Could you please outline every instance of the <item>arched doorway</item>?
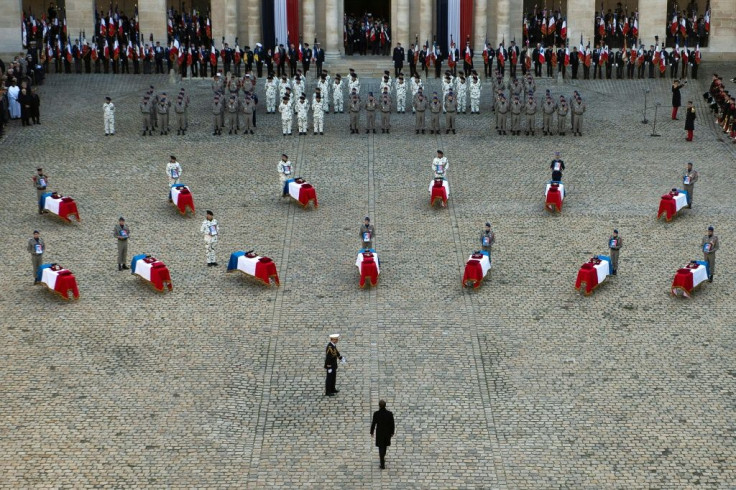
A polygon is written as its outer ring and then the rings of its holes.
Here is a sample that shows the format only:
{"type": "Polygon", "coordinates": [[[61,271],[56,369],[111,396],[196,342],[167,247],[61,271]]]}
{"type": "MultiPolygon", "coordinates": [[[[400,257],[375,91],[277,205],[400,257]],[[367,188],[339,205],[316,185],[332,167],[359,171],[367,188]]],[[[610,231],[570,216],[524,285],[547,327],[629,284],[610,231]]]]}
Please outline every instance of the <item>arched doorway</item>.
{"type": "Polygon", "coordinates": [[[348,55],[358,54],[365,55],[369,54],[386,56],[390,55],[391,35],[391,0],[344,0],[344,17],[343,36],[345,51],[348,55]]]}
{"type": "Polygon", "coordinates": [[[606,45],[611,49],[623,48],[625,44],[628,49],[637,44],[638,32],[638,0],[633,0],[623,3],[617,0],[604,0],[601,4],[603,9],[596,12],[594,20],[594,42],[593,47],[606,45]]]}

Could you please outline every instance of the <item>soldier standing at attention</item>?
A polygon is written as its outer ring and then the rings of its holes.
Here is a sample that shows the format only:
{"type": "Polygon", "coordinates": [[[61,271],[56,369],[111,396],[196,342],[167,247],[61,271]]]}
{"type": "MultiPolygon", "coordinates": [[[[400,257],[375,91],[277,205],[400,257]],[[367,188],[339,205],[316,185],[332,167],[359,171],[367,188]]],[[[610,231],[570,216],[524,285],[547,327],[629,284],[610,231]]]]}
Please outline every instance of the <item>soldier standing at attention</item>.
{"type": "Polygon", "coordinates": [[[694,190],[694,184],[698,181],[699,175],[697,171],[693,170],[693,166],[692,162],[687,162],[687,169],[683,177],[683,181],[684,189],[687,193],[688,208],[692,208],[692,201],[694,190]]]}
{"type": "Polygon", "coordinates": [[[586,109],[586,107],[581,98],[578,95],[574,100],[572,108],[574,116],[573,134],[577,134],[578,136],[582,136],[581,130],[582,130],[583,115],[586,109]]]}
{"type": "Polygon", "coordinates": [[[360,229],[360,235],[362,243],[362,249],[373,249],[373,241],[375,238],[375,227],[371,224],[370,219],[367,215],[364,219],[364,223],[360,229]]]}
{"type": "Polygon", "coordinates": [[[407,90],[407,85],[405,82],[403,74],[400,73],[396,81],[395,86],[397,102],[396,101],[397,113],[405,113],[406,100],[407,90]]]}
{"type": "Polygon", "coordinates": [[[569,111],[569,108],[565,99],[564,96],[560,96],[560,100],[557,107],[558,127],[558,134],[564,137],[566,130],[566,125],[567,115],[569,111]]]}
{"type": "Polygon", "coordinates": [[[432,165],[432,169],[434,174],[434,178],[439,178],[446,179],[447,170],[449,169],[449,163],[442,150],[437,150],[437,156],[433,160],[432,165]]]}
{"type": "Polygon", "coordinates": [[[562,182],[562,172],[565,168],[564,162],[560,157],[560,152],[556,151],[555,153],[555,157],[551,163],[550,168],[552,169],[552,173],[551,180],[555,182],[562,182]]]}
{"type": "Polygon", "coordinates": [[[118,223],[114,229],[114,236],[117,240],[117,244],[118,256],[117,254],[118,271],[130,268],[126,265],[127,261],[127,246],[130,233],[128,226],[125,223],[125,219],[121,216],[118,223]]]}
{"type": "Polygon", "coordinates": [[[293,113],[289,97],[288,96],[284,96],[280,105],[279,106],[279,111],[281,114],[282,130],[283,136],[292,135],[292,129],[293,113]]]}
{"type": "Polygon", "coordinates": [[[525,106],[525,111],[527,122],[526,135],[530,135],[530,132],[533,137],[535,133],[536,121],[537,103],[533,96],[534,95],[529,95],[528,101],[525,106]]]}
{"type": "Polygon", "coordinates": [[[416,134],[419,134],[420,130],[422,134],[425,134],[425,112],[427,108],[427,101],[424,96],[421,90],[417,93],[417,97],[413,105],[413,110],[415,113],[415,126],[416,134]]]}
{"type": "Polygon", "coordinates": [[[174,155],[170,155],[170,161],[171,162],[167,163],[166,170],[167,176],[169,179],[169,188],[174,185],[180,183],[180,178],[182,171],[181,166],[174,155]]]}
{"type": "Polygon", "coordinates": [[[688,101],[686,112],[686,116],[685,129],[687,133],[686,141],[693,142],[694,123],[696,118],[696,113],[692,101],[688,101]]]}
{"type": "Polygon", "coordinates": [[[215,251],[219,236],[219,226],[217,221],[213,216],[213,212],[208,210],[206,213],[206,219],[201,223],[200,231],[204,236],[206,251],[207,266],[217,266],[215,251]]]}
{"type": "Polygon", "coordinates": [[[457,97],[456,95],[457,105],[457,113],[466,113],[467,103],[468,86],[465,75],[461,73],[456,82],[456,89],[457,97]]]}
{"type": "Polygon", "coordinates": [[[169,129],[169,115],[170,103],[167,98],[166,93],[164,92],[158,103],[157,110],[159,117],[161,126],[160,127],[160,135],[168,135],[169,129]]]}
{"type": "Polygon", "coordinates": [[[480,236],[481,249],[487,252],[490,260],[491,255],[492,247],[495,242],[495,233],[492,231],[490,222],[485,222],[485,229],[482,230],[480,236]]]}
{"type": "Polygon", "coordinates": [[[314,135],[318,134],[323,135],[325,107],[327,103],[326,100],[323,102],[321,94],[317,93],[315,96],[315,99],[312,105],[313,113],[313,129],[314,135]]]}
{"type": "Polygon", "coordinates": [[[38,230],[34,230],[33,237],[28,240],[27,250],[31,255],[34,280],[34,285],[38,283],[39,281],[38,277],[39,269],[42,263],[42,257],[45,250],[45,245],[43,239],[41,238],[38,230]]]}
{"type": "Polygon", "coordinates": [[[510,105],[511,117],[511,129],[512,135],[520,135],[520,118],[523,106],[520,100],[518,95],[514,95],[512,101],[510,105]]]}
{"type": "Polygon", "coordinates": [[[280,189],[282,198],[288,196],[287,181],[293,178],[294,171],[292,163],[289,160],[287,154],[282,154],[281,159],[277,166],[277,170],[279,174],[280,182],[280,189]]]}
{"type": "Polygon", "coordinates": [[[267,114],[275,113],[276,102],[277,82],[273,79],[273,74],[269,74],[267,80],[265,84],[266,96],[266,106],[267,114]]]}
{"type": "Polygon", "coordinates": [[[503,93],[499,93],[496,105],[497,128],[499,136],[500,134],[506,135],[506,127],[507,113],[509,109],[509,104],[505,97],[503,93]]]}
{"type": "Polygon", "coordinates": [[[356,90],[352,88],[349,104],[350,122],[350,126],[351,134],[359,134],[359,116],[361,105],[359,96],[356,90]]]}
{"type": "Polygon", "coordinates": [[[43,215],[44,211],[44,203],[40,201],[42,196],[46,190],[48,185],[48,176],[43,172],[42,168],[38,167],[37,170],[37,174],[33,175],[32,180],[37,191],[37,195],[38,213],[43,215]]]}
{"type": "Polygon", "coordinates": [[[112,135],[115,133],[114,120],[115,107],[111,100],[110,96],[107,96],[103,105],[104,122],[105,136],[112,135]]]}
{"type": "Polygon", "coordinates": [[[299,97],[299,99],[295,106],[295,112],[297,115],[298,129],[299,135],[307,135],[308,125],[309,103],[306,99],[306,96],[303,92],[299,97]]]}
{"type": "Polygon", "coordinates": [[[381,96],[380,102],[381,118],[382,133],[390,133],[390,125],[391,103],[391,98],[387,88],[384,88],[384,92],[381,96]]]}
{"type": "Polygon", "coordinates": [[[713,278],[715,270],[715,261],[716,257],[715,253],[719,248],[719,242],[718,237],[714,235],[714,227],[709,225],[707,235],[702,238],[702,248],[704,255],[704,259],[707,263],[708,275],[709,282],[713,282],[713,278]]]}
{"type": "Polygon", "coordinates": [[[244,100],[241,105],[242,110],[243,114],[243,122],[244,126],[243,131],[243,135],[249,134],[254,134],[253,127],[253,119],[255,108],[255,104],[252,97],[251,98],[250,92],[246,92],[245,95],[244,100]]]}
{"type": "Polygon", "coordinates": [[[457,102],[455,98],[454,94],[451,90],[447,96],[445,101],[446,117],[446,135],[451,131],[456,134],[455,122],[457,111],[457,102]]]}
{"type": "Polygon", "coordinates": [[[238,123],[237,125],[238,114],[240,107],[239,101],[236,94],[232,94],[229,98],[226,106],[228,117],[228,124],[229,134],[238,133],[238,123]]]}
{"type": "Polygon", "coordinates": [[[334,84],[332,87],[333,103],[333,113],[344,113],[343,83],[339,73],[335,75],[334,84]]]}
{"type": "Polygon", "coordinates": [[[472,79],[469,87],[471,106],[471,114],[479,114],[479,110],[481,93],[481,83],[477,73],[473,73],[472,79]]]}
{"type": "Polygon", "coordinates": [[[548,92],[545,101],[542,107],[543,113],[543,135],[552,135],[551,127],[553,114],[555,113],[557,108],[556,105],[551,97],[548,92]]]}
{"type": "Polygon", "coordinates": [[[142,136],[145,136],[147,131],[151,136],[153,127],[151,119],[152,107],[150,100],[150,98],[147,94],[143,99],[140,104],[140,109],[143,120],[143,129],[142,136]]]}
{"type": "Polygon", "coordinates": [[[335,387],[336,383],[336,377],[338,365],[338,360],[341,360],[344,364],[347,360],[340,354],[336,347],[338,341],[340,336],[339,334],[330,334],[330,340],[326,347],[326,355],[324,364],[324,368],[326,371],[326,375],[325,396],[333,396],[340,391],[335,387]]]}
{"type": "Polygon", "coordinates": [[[184,135],[186,130],[186,108],[188,104],[187,97],[181,92],[177,97],[175,105],[175,112],[177,116],[177,135],[184,135]]]}
{"type": "Polygon", "coordinates": [[[367,124],[366,129],[366,134],[372,131],[375,134],[375,116],[376,110],[378,106],[377,102],[373,95],[373,92],[369,92],[367,100],[365,104],[366,114],[366,120],[367,124]]]}
{"type": "Polygon", "coordinates": [[[622,239],[619,237],[617,229],[613,229],[613,234],[609,238],[608,244],[610,251],[611,263],[612,271],[612,275],[616,275],[617,273],[619,256],[619,252],[622,246],[622,239]]]}
{"type": "Polygon", "coordinates": [[[429,109],[431,113],[430,126],[430,134],[439,134],[440,128],[439,116],[442,109],[442,105],[439,100],[438,96],[436,92],[434,92],[432,101],[429,105],[429,109]]]}
{"type": "Polygon", "coordinates": [[[213,126],[213,135],[221,135],[221,115],[223,110],[223,106],[222,99],[219,93],[215,93],[212,106],[213,126]]]}

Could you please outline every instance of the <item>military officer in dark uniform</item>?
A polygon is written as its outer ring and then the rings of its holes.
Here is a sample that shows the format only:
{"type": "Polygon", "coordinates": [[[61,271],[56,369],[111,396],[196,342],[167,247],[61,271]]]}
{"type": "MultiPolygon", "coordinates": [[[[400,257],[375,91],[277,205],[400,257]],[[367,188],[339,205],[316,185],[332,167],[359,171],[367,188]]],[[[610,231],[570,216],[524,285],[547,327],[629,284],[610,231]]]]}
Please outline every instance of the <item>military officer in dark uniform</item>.
{"type": "Polygon", "coordinates": [[[392,58],[394,63],[395,73],[395,77],[398,77],[403,67],[404,57],[404,49],[401,45],[401,43],[397,43],[397,45],[394,49],[392,58]]]}
{"type": "Polygon", "coordinates": [[[383,400],[379,400],[379,410],[374,412],[371,425],[370,433],[372,437],[375,435],[375,445],[379,448],[380,468],[385,470],[385,458],[387,447],[391,445],[391,438],[395,433],[395,424],[392,412],[386,409],[386,402],[383,400]]]}
{"type": "Polygon", "coordinates": [[[715,269],[715,261],[716,257],[715,253],[719,248],[719,242],[718,237],[714,235],[714,227],[709,225],[707,235],[702,238],[702,248],[704,255],[704,259],[708,265],[708,278],[709,282],[713,282],[713,278],[715,269]]]}
{"type": "Polygon", "coordinates": [[[612,270],[611,274],[616,276],[618,267],[619,252],[622,246],[622,239],[619,237],[617,229],[613,229],[613,234],[609,238],[608,245],[610,250],[611,266],[612,270]]]}
{"type": "Polygon", "coordinates": [[[340,391],[335,387],[336,383],[336,377],[338,365],[338,359],[344,363],[346,362],[345,358],[340,354],[336,347],[340,336],[339,334],[330,334],[330,340],[326,347],[326,354],[324,368],[326,371],[326,377],[325,396],[333,396],[340,391]]]}

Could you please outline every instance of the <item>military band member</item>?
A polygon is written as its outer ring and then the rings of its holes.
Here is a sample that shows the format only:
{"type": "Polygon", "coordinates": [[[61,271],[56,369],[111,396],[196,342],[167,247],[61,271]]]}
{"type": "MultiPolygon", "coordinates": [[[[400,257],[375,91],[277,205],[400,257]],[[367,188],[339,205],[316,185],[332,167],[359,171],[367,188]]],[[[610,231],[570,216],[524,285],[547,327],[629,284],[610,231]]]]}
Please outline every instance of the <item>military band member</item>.
{"type": "Polygon", "coordinates": [[[407,90],[408,87],[405,81],[403,74],[400,73],[396,81],[395,87],[396,95],[396,103],[397,113],[405,113],[406,106],[407,90]]]}
{"type": "Polygon", "coordinates": [[[512,135],[520,135],[520,124],[521,114],[523,107],[518,95],[515,94],[512,101],[510,105],[511,119],[511,131],[512,135]]]}
{"type": "Polygon", "coordinates": [[[719,242],[718,237],[714,235],[714,227],[709,225],[707,233],[702,240],[702,248],[704,255],[704,259],[707,263],[708,275],[709,282],[713,282],[713,278],[715,270],[715,266],[716,252],[719,248],[719,242]]]}
{"type": "Polygon", "coordinates": [[[439,134],[440,127],[439,116],[442,109],[442,105],[436,92],[434,92],[432,100],[429,105],[430,115],[430,134],[439,134]]]}
{"type": "Polygon", "coordinates": [[[550,169],[552,169],[552,173],[551,180],[554,182],[562,182],[562,171],[565,170],[565,166],[564,162],[560,157],[560,151],[555,151],[555,157],[552,161],[550,165],[550,169]]]}
{"type": "Polygon", "coordinates": [[[437,150],[437,156],[433,159],[432,166],[433,172],[435,178],[439,178],[446,179],[447,172],[449,168],[449,163],[442,150],[437,150]]]}
{"type": "Polygon", "coordinates": [[[201,223],[200,231],[204,236],[206,253],[207,266],[217,266],[216,257],[216,248],[219,237],[219,226],[217,221],[213,216],[213,212],[208,210],[206,213],[206,219],[201,223]]]}
{"type": "Polygon", "coordinates": [[[254,134],[253,127],[254,127],[253,122],[255,110],[255,102],[253,97],[250,92],[246,92],[243,102],[241,103],[241,107],[243,115],[243,135],[250,134],[254,134]]]}
{"type": "Polygon", "coordinates": [[[428,103],[421,90],[417,93],[417,97],[413,104],[413,112],[415,112],[415,126],[416,134],[419,134],[420,130],[423,135],[425,132],[425,112],[427,108],[428,103]]]}
{"type": "Polygon", "coordinates": [[[332,85],[333,105],[333,113],[344,113],[343,84],[340,73],[335,76],[333,87],[332,85]]]}
{"type": "Polygon", "coordinates": [[[350,126],[351,134],[359,134],[359,117],[361,106],[361,102],[356,90],[352,88],[351,95],[349,100],[349,104],[350,126]]]}
{"type": "Polygon", "coordinates": [[[478,74],[474,72],[471,80],[469,86],[470,98],[471,114],[479,114],[480,101],[481,95],[481,90],[482,86],[478,74]]]}
{"type": "Polygon", "coordinates": [[[526,135],[530,134],[534,137],[536,125],[536,120],[537,104],[535,99],[533,95],[529,95],[527,102],[525,105],[526,123],[527,121],[526,130],[526,135]]]}
{"type": "Polygon", "coordinates": [[[344,363],[347,360],[340,354],[336,347],[340,336],[339,334],[330,334],[330,340],[326,347],[326,353],[324,365],[326,372],[325,395],[328,396],[333,396],[340,391],[336,387],[336,379],[338,364],[338,359],[344,363]]]}
{"type": "Polygon", "coordinates": [[[293,178],[294,174],[294,168],[287,155],[282,153],[281,159],[277,166],[277,170],[279,174],[280,184],[280,190],[282,198],[288,196],[288,192],[287,181],[293,178]]]}
{"type": "Polygon", "coordinates": [[[485,227],[480,234],[480,242],[482,250],[488,253],[490,261],[492,247],[495,242],[495,234],[492,230],[490,222],[486,222],[485,227]]]}
{"type": "Polygon", "coordinates": [[[281,113],[282,131],[283,136],[291,135],[292,133],[293,111],[290,100],[289,96],[284,96],[280,105],[279,106],[279,112],[281,113]]]}
{"type": "Polygon", "coordinates": [[[699,176],[698,172],[694,170],[692,162],[688,162],[686,171],[683,176],[683,185],[684,189],[687,193],[688,208],[692,208],[692,202],[694,190],[694,185],[698,180],[699,176]]]}
{"type": "Polygon", "coordinates": [[[375,248],[373,242],[375,238],[375,227],[371,223],[370,218],[366,216],[363,224],[360,228],[360,234],[362,250],[363,249],[367,250],[375,248]]]}
{"type": "Polygon", "coordinates": [[[117,255],[118,271],[130,268],[126,265],[127,261],[127,246],[130,235],[130,231],[128,227],[125,223],[125,219],[121,216],[118,223],[114,228],[114,236],[117,242],[117,249],[118,253],[117,255]]]}
{"type": "Polygon", "coordinates": [[[313,134],[316,135],[319,133],[320,135],[324,135],[323,131],[324,129],[324,118],[325,110],[324,108],[327,104],[326,99],[324,102],[320,93],[315,94],[314,102],[312,103],[313,115],[313,134]]]}
{"type": "Polygon", "coordinates": [[[382,133],[390,133],[390,126],[391,104],[391,98],[386,87],[385,86],[380,98],[381,124],[382,129],[382,133]]]}
{"type": "Polygon", "coordinates": [[[27,247],[27,251],[30,253],[32,261],[32,268],[34,280],[34,285],[38,283],[39,268],[42,264],[42,258],[45,251],[45,244],[42,238],[40,238],[40,234],[38,230],[34,230],[33,237],[28,240],[27,247]]]}
{"type": "Polygon", "coordinates": [[[212,105],[213,129],[213,135],[222,135],[221,128],[221,118],[224,108],[223,102],[223,98],[218,92],[214,96],[212,105]]]}
{"type": "Polygon", "coordinates": [[[459,77],[456,80],[455,93],[457,94],[456,98],[457,104],[457,112],[465,114],[466,113],[467,103],[468,85],[465,74],[461,73],[459,77]]]}
{"type": "Polygon", "coordinates": [[[365,104],[366,116],[366,134],[372,131],[375,134],[375,115],[378,104],[376,100],[373,95],[373,92],[369,92],[368,97],[365,104]]]}
{"type": "Polygon", "coordinates": [[[619,256],[619,252],[622,246],[622,239],[619,237],[617,229],[613,229],[613,234],[609,238],[608,244],[610,251],[611,264],[612,270],[611,275],[617,275],[618,264],[619,256]]]}
{"type": "Polygon", "coordinates": [[[174,155],[170,155],[170,161],[171,162],[167,163],[166,170],[167,176],[169,180],[169,191],[172,185],[180,183],[180,178],[182,171],[181,166],[174,155]]]}
{"type": "Polygon", "coordinates": [[[455,135],[456,133],[455,121],[457,112],[457,102],[455,98],[454,94],[451,90],[447,95],[445,102],[446,116],[446,133],[447,135],[451,130],[455,135]]]}
{"type": "Polygon", "coordinates": [[[35,188],[37,192],[37,198],[36,202],[38,206],[38,213],[43,215],[44,211],[44,204],[41,200],[42,195],[45,193],[48,185],[48,176],[44,173],[42,168],[37,168],[37,173],[33,175],[32,180],[35,188]]]}
{"type": "Polygon", "coordinates": [[[564,136],[566,132],[567,117],[569,110],[569,106],[568,106],[564,96],[560,96],[559,103],[557,107],[558,133],[559,135],[564,136]]]}
{"type": "Polygon", "coordinates": [[[309,104],[306,100],[306,96],[303,92],[300,96],[298,101],[295,105],[294,111],[297,116],[298,127],[299,135],[307,135],[308,125],[309,104]]]}

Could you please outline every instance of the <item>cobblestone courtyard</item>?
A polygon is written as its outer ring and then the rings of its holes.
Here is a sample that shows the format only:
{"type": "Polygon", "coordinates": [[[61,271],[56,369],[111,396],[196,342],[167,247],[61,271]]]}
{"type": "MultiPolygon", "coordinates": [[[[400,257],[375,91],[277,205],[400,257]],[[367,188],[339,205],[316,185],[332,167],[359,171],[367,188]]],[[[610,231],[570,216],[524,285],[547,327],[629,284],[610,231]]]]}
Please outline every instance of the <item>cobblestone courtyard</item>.
{"type": "MultiPolygon", "coordinates": [[[[458,116],[458,135],[414,135],[412,114],[392,115],[392,134],[349,135],[347,114],[326,116],[324,136],[281,137],[279,115],[266,115],[262,82],[256,136],[211,136],[209,80],[170,85],[164,76],[51,75],[40,89],[43,125],[24,128],[15,120],[0,143],[0,258],[2,329],[0,355],[0,488],[164,487],[405,488],[736,488],[735,254],[736,216],[736,146],[722,140],[702,99],[714,67],[706,66],[682,95],[697,102],[695,143],[685,142],[684,121],[669,121],[669,80],[537,81],[537,96],[549,88],[554,96],[579,90],[588,106],[582,137],[498,136],[493,129],[488,82],[483,89],[481,115],[458,116]],[[189,134],[140,138],[138,102],[148,84],[171,94],[186,86],[192,98],[189,134]],[[128,254],[151,253],[169,265],[175,291],[162,295],[131,274],[117,271],[112,229],[122,214],[132,230],[128,254]],[[26,242],[37,228],[48,246],[44,262],[58,262],[75,272],[82,298],[68,304],[32,281],[26,242]],[[711,223],[721,241],[716,278],[687,300],[668,295],[673,275],[689,259],[701,259],[700,240],[711,223]],[[625,241],[619,272],[586,298],[573,289],[578,267],[595,253],[606,253],[608,235],[615,226],[625,241]],[[69,225],[36,212],[31,176],[39,165],[49,174],[52,188],[77,199],[82,223],[69,225]],[[497,237],[492,272],[478,291],[461,289],[462,268],[485,221],[492,221],[497,237]],[[284,151],[317,190],[320,208],[306,210],[278,198],[277,162],[284,151]],[[382,265],[378,288],[359,290],[355,258],[363,216],[374,220],[382,265]],[[700,172],[693,206],[669,223],[654,221],[660,195],[679,183],[687,160],[700,172]],[[282,287],[269,288],[224,269],[231,251],[252,249],[275,260],[282,287]],[[171,153],[178,157],[198,210],[196,218],[181,217],[167,201],[165,165],[171,153]],[[543,189],[555,149],[562,151],[570,193],[560,216],[551,216],[543,210],[543,189]],[[384,471],[369,433],[370,417],[383,397],[398,422],[384,471]],[[428,207],[431,158],[440,147],[448,158],[451,193],[448,209],[428,207]],[[342,333],[339,348],[349,361],[338,373],[338,396],[324,398],[324,346],[333,330],[342,333]],[[213,210],[221,228],[217,268],[207,268],[200,226],[206,208],[213,210]],[[660,100],[656,139],[641,121],[644,89],[650,87],[649,105],[660,100]],[[103,137],[102,104],[108,94],[117,105],[115,137],[103,137]]],[[[364,80],[362,92],[378,89],[377,80],[364,80]]]]}

